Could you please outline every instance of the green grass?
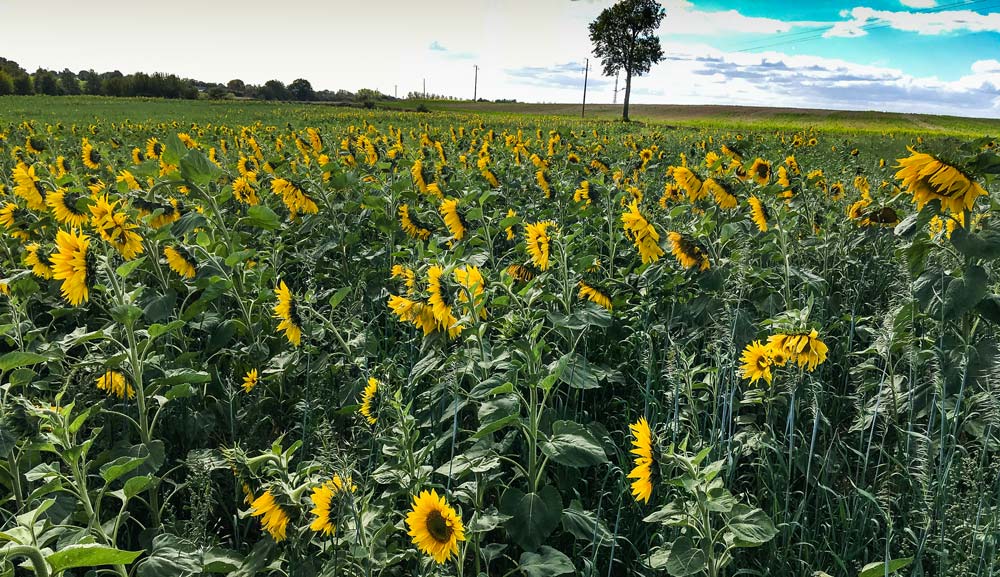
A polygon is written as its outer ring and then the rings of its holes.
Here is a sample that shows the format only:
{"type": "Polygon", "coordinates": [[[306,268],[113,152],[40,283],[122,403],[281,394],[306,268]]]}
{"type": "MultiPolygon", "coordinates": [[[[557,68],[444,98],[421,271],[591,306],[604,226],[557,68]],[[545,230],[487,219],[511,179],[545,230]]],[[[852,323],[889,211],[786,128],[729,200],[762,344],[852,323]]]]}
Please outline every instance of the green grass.
{"type": "MultiPolygon", "coordinates": [[[[772,131],[814,129],[830,132],[860,132],[914,134],[941,136],[976,137],[1000,134],[1000,119],[981,119],[947,116],[888,113],[728,106],[639,105],[632,106],[632,118],[636,121],[694,128],[772,131]]],[[[115,122],[251,123],[259,120],[265,124],[282,125],[295,118],[304,121],[337,114],[343,108],[327,104],[276,103],[254,101],[188,101],[136,98],[8,96],[0,98],[0,123],[18,123],[24,120],[71,123],[88,123],[100,120],[115,122]]],[[[570,118],[580,118],[580,104],[485,103],[465,101],[397,101],[380,103],[378,108],[396,111],[414,111],[421,103],[433,112],[469,113],[491,116],[516,114],[570,118]]],[[[606,121],[618,119],[621,113],[621,105],[593,104],[587,106],[587,119],[606,121]]]]}

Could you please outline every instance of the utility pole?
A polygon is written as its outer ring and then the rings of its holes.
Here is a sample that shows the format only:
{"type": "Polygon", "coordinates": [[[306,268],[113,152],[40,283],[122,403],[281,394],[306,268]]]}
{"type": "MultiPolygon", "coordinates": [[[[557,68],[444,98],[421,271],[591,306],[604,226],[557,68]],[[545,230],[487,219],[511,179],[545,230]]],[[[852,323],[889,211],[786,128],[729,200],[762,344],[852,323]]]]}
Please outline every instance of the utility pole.
{"type": "Polygon", "coordinates": [[[474,65],[475,72],[474,81],[474,93],[473,102],[477,101],[478,74],[478,64],[474,65]]]}
{"type": "MultiPolygon", "coordinates": [[[[425,99],[427,98],[426,85],[426,80],[424,77],[423,82],[423,98],[425,99]]],[[[616,86],[617,88],[617,84],[616,82],[616,86]]]]}
{"type": "Polygon", "coordinates": [[[616,77],[614,91],[613,100],[613,104],[616,104],[617,102],[618,86],[620,71],[616,73],[616,77]]]}
{"type": "Polygon", "coordinates": [[[397,95],[398,89],[398,85],[394,84],[394,98],[398,98],[398,93],[397,95]]]}
{"type": "Polygon", "coordinates": [[[586,101],[587,84],[589,71],[589,59],[587,57],[585,67],[585,75],[583,93],[583,99],[582,104],[581,117],[585,117],[586,101]]]}

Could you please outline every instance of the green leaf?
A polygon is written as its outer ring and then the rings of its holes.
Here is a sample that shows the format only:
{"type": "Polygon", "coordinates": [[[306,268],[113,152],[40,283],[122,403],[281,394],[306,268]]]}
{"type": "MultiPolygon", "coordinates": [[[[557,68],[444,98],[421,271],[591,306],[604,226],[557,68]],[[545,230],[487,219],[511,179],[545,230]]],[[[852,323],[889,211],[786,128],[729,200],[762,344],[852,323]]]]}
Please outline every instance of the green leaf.
{"type": "Polygon", "coordinates": [[[90,543],[92,544],[79,544],[67,546],[47,556],[46,560],[52,568],[52,574],[57,574],[68,569],[105,565],[130,564],[141,555],[143,551],[127,551],[102,545],[90,543]]]}
{"type": "Polygon", "coordinates": [[[203,187],[217,178],[221,173],[220,169],[210,161],[208,157],[198,149],[189,149],[180,160],[180,171],[183,178],[199,186],[203,187]]]}
{"type": "Polygon", "coordinates": [[[559,379],[574,388],[581,389],[594,389],[600,387],[598,378],[587,359],[580,355],[575,353],[568,353],[559,360],[558,365],[561,369],[559,373],[559,379]]]}
{"type": "Polygon", "coordinates": [[[6,354],[0,357],[0,370],[5,372],[15,368],[33,365],[48,361],[48,357],[34,353],[28,352],[15,351],[6,354]]]}
{"type": "Polygon", "coordinates": [[[762,509],[750,509],[744,505],[733,509],[737,514],[730,518],[728,527],[735,538],[736,547],[754,547],[770,541],[778,532],[771,520],[762,509]]]}
{"type": "Polygon", "coordinates": [[[155,323],[150,325],[147,332],[151,340],[153,340],[159,337],[185,325],[185,321],[177,319],[165,325],[155,323]]]}
{"type": "Polygon", "coordinates": [[[892,574],[910,565],[913,561],[913,557],[901,558],[888,561],[870,563],[865,565],[859,574],[859,577],[883,577],[886,575],[892,574]]]}
{"type": "Polygon", "coordinates": [[[265,205],[257,205],[249,208],[248,213],[247,222],[253,226],[267,230],[275,230],[280,227],[280,218],[275,212],[265,205]]]}
{"type": "Polygon", "coordinates": [[[147,489],[153,481],[152,477],[146,475],[129,478],[125,483],[122,490],[124,495],[127,499],[131,499],[147,489]]]}
{"type": "Polygon", "coordinates": [[[521,556],[519,563],[519,570],[528,577],[553,577],[577,572],[571,560],[563,553],[549,546],[542,546],[538,553],[524,552],[521,556]]]}
{"type": "Polygon", "coordinates": [[[554,461],[560,464],[572,467],[586,467],[608,462],[604,449],[594,436],[584,426],[572,421],[556,421],[552,427],[554,433],[541,443],[542,452],[554,461]]]}
{"type": "Polygon", "coordinates": [[[147,456],[136,457],[124,456],[107,463],[100,468],[100,474],[106,483],[110,483],[124,475],[136,469],[146,460],[147,456]]]}
{"type": "Polygon", "coordinates": [[[675,577],[682,577],[695,574],[705,570],[708,562],[705,553],[702,549],[695,547],[693,542],[688,535],[683,535],[674,541],[667,559],[666,568],[669,574],[675,577]]]}
{"type": "Polygon", "coordinates": [[[513,487],[507,489],[501,497],[500,512],[511,517],[504,525],[510,538],[526,551],[535,551],[545,542],[558,525],[561,517],[562,505],[559,492],[553,486],[545,486],[539,492],[525,493],[513,487]]]}
{"type": "Polygon", "coordinates": [[[127,278],[129,275],[145,261],[146,257],[145,256],[134,259],[123,264],[116,269],[116,274],[123,279],[127,278]]]}
{"type": "Polygon", "coordinates": [[[974,308],[986,295],[988,291],[988,277],[984,269],[980,266],[969,266],[962,279],[957,279],[950,283],[945,292],[943,314],[945,318],[955,318],[974,308]]]}
{"type": "Polygon", "coordinates": [[[165,376],[155,381],[157,385],[172,387],[176,385],[190,383],[202,383],[211,381],[211,377],[207,372],[201,371],[195,371],[191,369],[184,368],[165,371],[165,376]]]}
{"type": "Polygon", "coordinates": [[[1000,257],[1000,234],[993,230],[987,229],[980,235],[969,232],[966,228],[957,225],[951,235],[951,241],[957,250],[967,257],[985,259],[991,260],[1000,257]]]}
{"type": "Polygon", "coordinates": [[[329,300],[329,305],[335,309],[353,289],[350,287],[343,287],[331,296],[329,300]]]}
{"type": "Polygon", "coordinates": [[[563,529],[571,534],[579,540],[599,546],[611,547],[614,537],[606,525],[594,512],[582,509],[579,501],[574,500],[569,507],[563,510],[561,521],[563,529]]]}
{"type": "Polygon", "coordinates": [[[505,427],[510,426],[518,422],[521,417],[515,413],[490,422],[482,426],[472,437],[474,439],[478,439],[486,436],[505,427]]]}
{"type": "Polygon", "coordinates": [[[203,568],[202,560],[194,544],[185,541],[176,535],[168,534],[162,534],[153,539],[153,551],[138,568],[138,577],[175,577],[201,574],[203,568]]]}

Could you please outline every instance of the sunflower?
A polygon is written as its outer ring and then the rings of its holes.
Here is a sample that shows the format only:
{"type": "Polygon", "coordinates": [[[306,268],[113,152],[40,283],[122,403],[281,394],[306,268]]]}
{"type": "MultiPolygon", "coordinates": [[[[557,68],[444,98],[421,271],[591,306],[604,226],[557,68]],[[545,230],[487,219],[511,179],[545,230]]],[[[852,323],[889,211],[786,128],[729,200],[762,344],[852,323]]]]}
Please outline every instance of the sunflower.
{"type": "Polygon", "coordinates": [[[459,291],[458,301],[464,303],[468,303],[470,293],[474,304],[474,308],[478,313],[481,318],[485,319],[487,315],[486,307],[483,304],[486,281],[478,267],[474,266],[466,266],[456,269],[453,273],[454,278],[465,290],[459,291]]]}
{"type": "Polygon", "coordinates": [[[419,550],[431,556],[437,563],[442,564],[458,553],[458,542],[465,540],[463,523],[460,517],[452,507],[448,505],[443,496],[438,496],[435,490],[425,491],[414,497],[411,512],[407,515],[406,522],[409,528],[408,533],[419,550]]]}
{"type": "Polygon", "coordinates": [[[844,197],[845,192],[845,188],[842,182],[838,182],[831,185],[829,191],[831,196],[833,200],[839,200],[844,197]]]}
{"type": "Polygon", "coordinates": [[[799,367],[804,367],[811,372],[826,360],[828,349],[827,345],[820,339],[817,330],[813,329],[811,331],[791,334],[780,333],[769,337],[768,342],[768,348],[772,351],[772,355],[778,352],[782,353],[783,360],[794,360],[799,367]]]}
{"type": "Polygon", "coordinates": [[[525,225],[526,244],[527,250],[532,259],[532,263],[541,271],[547,270],[549,266],[550,246],[550,238],[547,231],[548,228],[554,226],[554,223],[550,221],[542,221],[535,223],[529,223],[525,225]]]}
{"type": "Polygon", "coordinates": [[[88,263],[88,256],[89,238],[81,233],[76,233],[59,230],[56,237],[57,252],[50,256],[54,279],[63,281],[61,288],[62,295],[71,304],[75,306],[89,299],[89,291],[87,283],[89,270],[88,263]]]}
{"type": "Polygon", "coordinates": [[[605,294],[596,288],[589,285],[583,281],[580,280],[578,298],[588,300],[596,304],[609,311],[612,311],[612,303],[610,298],[605,294]]]}
{"type": "Polygon", "coordinates": [[[755,195],[751,195],[748,199],[748,203],[751,209],[751,218],[758,228],[760,232],[768,232],[768,213],[765,206],[763,204],[755,195]]]}
{"type": "Polygon", "coordinates": [[[585,180],[580,183],[579,187],[575,190],[573,198],[574,202],[583,203],[585,207],[591,205],[590,186],[588,181],[585,180]]]}
{"type": "Polygon", "coordinates": [[[708,178],[704,183],[704,189],[711,193],[719,207],[725,210],[736,208],[738,204],[737,198],[735,197],[726,185],[712,178],[708,178]]]}
{"type": "Polygon", "coordinates": [[[95,227],[102,239],[111,244],[125,260],[131,260],[143,252],[142,237],[133,231],[139,225],[129,222],[127,213],[122,212],[110,214],[102,219],[95,227]]]}
{"type": "Polygon", "coordinates": [[[159,142],[156,138],[149,138],[146,142],[145,152],[147,157],[153,159],[159,159],[162,154],[164,149],[163,144],[159,142]]]}
{"type": "Polygon", "coordinates": [[[378,392],[379,383],[374,377],[369,377],[367,384],[362,393],[359,412],[371,426],[377,424],[377,410],[375,406],[376,396],[378,392]]]}
{"type": "Polygon", "coordinates": [[[122,169],[116,177],[116,183],[125,183],[128,190],[131,191],[140,190],[141,186],[133,174],[130,171],[122,169]]]}
{"type": "Polygon", "coordinates": [[[420,240],[427,240],[431,235],[431,231],[415,220],[411,216],[409,212],[409,207],[406,203],[398,208],[398,213],[402,230],[412,238],[420,240]]]}
{"type": "Polygon", "coordinates": [[[284,510],[276,501],[270,490],[268,490],[252,501],[250,505],[251,510],[250,514],[255,517],[262,516],[262,526],[271,536],[276,542],[280,542],[286,538],[286,532],[289,521],[289,515],[284,510]]]}
{"type": "Polygon", "coordinates": [[[56,165],[58,172],[59,177],[64,176],[70,172],[71,172],[71,168],[70,164],[66,158],[60,155],[56,160],[56,165]]]}
{"type": "Polygon", "coordinates": [[[27,241],[30,237],[29,233],[21,228],[22,221],[27,216],[27,212],[16,204],[12,202],[7,202],[0,210],[0,223],[11,236],[22,241],[27,241]]]}
{"type": "Polygon", "coordinates": [[[535,276],[535,272],[525,266],[518,264],[511,264],[506,270],[507,274],[516,280],[522,282],[530,282],[535,276]]]}
{"type": "Polygon", "coordinates": [[[301,319],[298,312],[297,300],[284,281],[281,281],[279,286],[274,291],[278,301],[274,308],[274,316],[282,321],[278,325],[278,331],[284,330],[286,338],[294,346],[300,346],[301,343],[302,331],[301,319]]]}
{"type": "Polygon", "coordinates": [[[657,261],[665,252],[659,245],[660,236],[653,225],[648,222],[638,207],[638,200],[634,199],[630,204],[627,211],[622,214],[621,218],[626,236],[633,240],[639,252],[643,264],[657,261]]]}
{"type": "Polygon", "coordinates": [[[423,160],[417,159],[411,167],[410,171],[413,182],[418,191],[423,194],[427,194],[427,184],[423,172],[423,160]]]}
{"type": "Polygon", "coordinates": [[[771,164],[760,158],[756,158],[749,171],[750,176],[759,184],[762,186],[766,186],[769,182],[771,178],[771,164]]]}
{"type": "Polygon", "coordinates": [[[680,167],[674,167],[672,171],[672,175],[678,186],[686,192],[691,202],[695,202],[706,196],[707,192],[700,178],[688,168],[682,166],[680,167]]]}
{"type": "Polygon", "coordinates": [[[536,173],[536,181],[540,188],[543,192],[546,199],[551,198],[552,190],[551,192],[551,187],[546,177],[545,170],[540,168],[536,173]]]}
{"type": "Polygon", "coordinates": [[[141,164],[145,160],[145,156],[143,152],[140,148],[136,147],[131,152],[131,156],[132,160],[135,165],[141,164]]]}
{"type": "Polygon", "coordinates": [[[391,311],[398,317],[401,322],[408,322],[422,330],[425,336],[431,334],[436,329],[437,325],[431,306],[425,303],[394,295],[390,295],[388,305],[391,311]]]}
{"type": "Polygon", "coordinates": [[[162,250],[170,268],[175,272],[181,276],[189,279],[194,277],[197,272],[196,267],[187,250],[179,246],[176,248],[172,246],[167,246],[162,250]]]}
{"type": "Polygon", "coordinates": [[[710,269],[710,263],[707,255],[702,247],[679,233],[675,232],[670,232],[668,236],[672,245],[672,253],[681,265],[685,268],[698,268],[701,272],[710,269]]]}
{"type": "Polygon", "coordinates": [[[458,210],[458,200],[449,198],[443,201],[439,207],[439,211],[445,223],[455,240],[462,240],[466,232],[466,226],[463,218],[458,210]]]}
{"type": "Polygon", "coordinates": [[[47,256],[39,254],[40,246],[38,243],[31,243],[25,247],[26,251],[24,260],[25,264],[32,267],[32,273],[43,279],[52,279],[53,272],[47,256]]]}
{"type": "Polygon", "coordinates": [[[647,420],[643,417],[633,424],[629,425],[630,431],[633,437],[631,453],[635,455],[634,460],[635,466],[628,475],[628,479],[635,479],[631,484],[632,494],[636,501],[648,503],[653,489],[653,481],[655,464],[654,457],[654,441],[652,432],[647,420]]]}
{"type": "Polygon", "coordinates": [[[45,201],[46,194],[39,179],[36,175],[34,166],[29,166],[20,161],[13,169],[12,174],[15,184],[13,191],[15,195],[23,198],[26,202],[29,209],[37,211],[45,211],[47,208],[45,201]]]}
{"type": "Polygon", "coordinates": [[[105,371],[96,381],[96,388],[120,399],[128,398],[132,399],[135,395],[134,388],[128,383],[122,373],[115,371],[105,371]]]}
{"type": "Polygon", "coordinates": [[[308,214],[316,214],[319,210],[317,205],[304,191],[301,186],[287,179],[278,178],[273,180],[271,184],[273,192],[280,195],[293,220],[296,219],[299,213],[308,214]]]}
{"type": "Polygon", "coordinates": [[[345,480],[335,474],[331,479],[313,490],[310,499],[315,506],[310,512],[316,517],[310,526],[310,530],[329,536],[335,532],[334,517],[336,513],[336,504],[334,500],[342,494],[348,491],[354,493],[357,489],[349,477],[345,480]]]}
{"type": "Polygon", "coordinates": [[[260,202],[259,198],[256,191],[252,186],[251,182],[255,181],[256,177],[255,173],[251,172],[234,179],[232,185],[233,195],[238,202],[251,206],[257,206],[260,202]]]}
{"type": "Polygon", "coordinates": [[[237,164],[237,169],[241,176],[247,177],[255,181],[257,168],[256,163],[254,159],[241,156],[237,164]],[[251,178],[250,175],[254,175],[251,178]]]}
{"type": "Polygon", "coordinates": [[[448,331],[449,336],[453,338],[459,334],[462,328],[453,314],[448,294],[444,289],[442,278],[444,269],[436,264],[428,269],[428,280],[427,287],[429,296],[427,302],[431,309],[434,318],[439,328],[448,331]]]}
{"type": "Polygon", "coordinates": [[[256,387],[259,382],[258,370],[254,368],[247,372],[243,379],[242,386],[243,390],[247,393],[249,393],[256,387]]]}
{"type": "Polygon", "coordinates": [[[735,147],[723,144],[721,148],[722,153],[733,161],[738,162],[742,162],[742,155],[735,147]]]}
{"type": "Polygon", "coordinates": [[[752,385],[762,378],[770,385],[772,378],[771,370],[772,360],[769,347],[763,345],[758,341],[754,341],[747,345],[742,354],[741,359],[743,363],[741,369],[743,378],[750,379],[752,385]]]}
{"type": "MultiPolygon", "coordinates": [[[[516,237],[513,226],[509,226],[505,228],[506,238],[507,241],[513,241],[516,237]]],[[[506,216],[507,219],[512,218],[517,216],[517,213],[512,209],[508,209],[506,216]]]]}
{"type": "Polygon", "coordinates": [[[85,137],[82,142],[82,160],[84,165],[91,170],[99,170],[102,159],[101,155],[85,137]]]}
{"type": "Polygon", "coordinates": [[[57,221],[73,228],[81,228],[88,220],[88,215],[77,209],[77,203],[78,197],[63,188],[57,190],[48,194],[45,199],[45,203],[50,207],[57,221]]]}
{"type": "Polygon", "coordinates": [[[25,142],[25,147],[31,154],[40,154],[46,150],[47,146],[44,140],[36,135],[32,135],[27,138],[25,142]]]}
{"type": "Polygon", "coordinates": [[[959,169],[928,154],[916,152],[913,148],[907,148],[911,153],[910,157],[898,160],[900,169],[894,177],[903,181],[903,186],[913,197],[919,211],[928,202],[936,199],[940,201],[942,208],[954,213],[959,213],[965,210],[971,210],[977,198],[987,194],[982,187],[959,169]]]}

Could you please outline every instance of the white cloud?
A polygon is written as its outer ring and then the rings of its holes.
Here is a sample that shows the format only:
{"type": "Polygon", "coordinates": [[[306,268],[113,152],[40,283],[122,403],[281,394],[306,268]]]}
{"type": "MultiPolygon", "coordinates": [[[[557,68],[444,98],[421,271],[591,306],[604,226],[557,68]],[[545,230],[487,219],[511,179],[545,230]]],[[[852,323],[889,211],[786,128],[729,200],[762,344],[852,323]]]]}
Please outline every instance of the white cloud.
{"type": "Polygon", "coordinates": [[[864,6],[853,8],[849,14],[850,20],[836,23],[824,36],[829,37],[854,37],[867,35],[864,26],[883,25],[902,31],[913,32],[923,35],[937,35],[961,31],[976,32],[1000,32],[1000,12],[995,12],[983,14],[972,10],[954,10],[935,12],[919,12],[878,10],[864,6]]]}
{"type": "Polygon", "coordinates": [[[938,4],[936,0],[900,0],[900,4],[911,8],[922,9],[935,8],[938,4]]]}

